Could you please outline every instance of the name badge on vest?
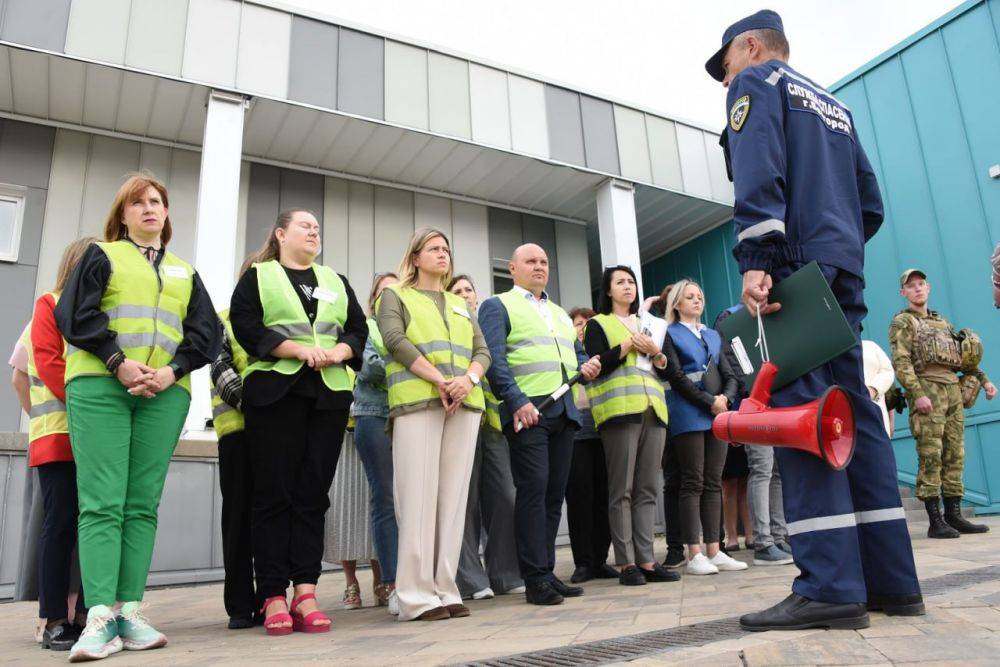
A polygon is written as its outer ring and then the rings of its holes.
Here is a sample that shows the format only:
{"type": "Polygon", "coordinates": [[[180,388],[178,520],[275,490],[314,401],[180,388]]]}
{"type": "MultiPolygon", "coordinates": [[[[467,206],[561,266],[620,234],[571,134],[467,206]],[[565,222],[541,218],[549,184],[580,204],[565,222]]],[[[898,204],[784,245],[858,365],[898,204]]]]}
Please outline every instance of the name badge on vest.
{"type": "Polygon", "coordinates": [[[313,290],[312,295],[315,299],[333,304],[337,301],[339,294],[333,292],[321,287],[318,287],[313,290]]]}
{"type": "Polygon", "coordinates": [[[171,278],[177,278],[186,279],[189,277],[186,267],[169,265],[162,267],[164,275],[171,278]]]}
{"type": "Polygon", "coordinates": [[[457,314],[468,319],[471,319],[471,315],[467,310],[463,309],[458,306],[452,306],[452,310],[457,314]]]}

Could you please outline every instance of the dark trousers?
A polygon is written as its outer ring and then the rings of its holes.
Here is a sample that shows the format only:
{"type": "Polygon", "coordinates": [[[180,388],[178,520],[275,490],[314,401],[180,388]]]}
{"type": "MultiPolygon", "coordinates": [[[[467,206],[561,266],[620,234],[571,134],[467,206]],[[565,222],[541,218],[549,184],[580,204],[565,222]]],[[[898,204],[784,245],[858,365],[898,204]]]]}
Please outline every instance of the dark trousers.
{"type": "MultiPolygon", "coordinates": [[[[78,501],[75,463],[71,461],[61,461],[40,465],[37,469],[43,503],[44,515],[39,538],[38,569],[39,618],[45,618],[51,621],[68,618],[67,598],[70,591],[71,568],[77,539],[78,501]]],[[[82,587],[75,606],[78,613],[86,612],[82,587]]]]}
{"type": "Polygon", "coordinates": [[[680,469],[680,504],[682,539],[686,544],[695,545],[703,541],[707,544],[719,542],[722,523],[721,477],[729,445],[716,439],[709,430],[678,434],[672,439],[671,446],[675,449],[680,469]]]}
{"type": "Polygon", "coordinates": [[[510,447],[511,469],[516,490],[515,507],[515,532],[519,564],[522,577],[528,586],[552,579],[555,562],[555,541],[562,514],[562,507],[569,475],[576,424],[562,413],[554,417],[542,415],[537,425],[516,433],[509,426],[505,431],[510,447]]]}
{"type": "Polygon", "coordinates": [[[608,512],[608,478],[603,445],[600,438],[574,441],[569,480],[566,489],[567,518],[573,559],[576,566],[597,569],[606,563],[611,539],[608,512]]]}
{"type": "Polygon", "coordinates": [[[680,511],[680,469],[675,446],[668,434],[662,462],[664,480],[663,495],[664,514],[667,546],[671,550],[683,550],[680,511]]]}
{"type": "Polygon", "coordinates": [[[348,410],[316,410],[315,399],[289,394],[271,405],[247,409],[245,414],[247,439],[251,450],[254,483],[252,536],[257,592],[261,599],[284,594],[289,584],[315,584],[319,579],[324,543],[325,514],[330,504],[328,493],[335,473],[348,417],[348,410]]]}
{"type": "MultiPolygon", "coordinates": [[[[773,393],[772,404],[777,407],[800,405],[820,397],[831,385],[838,384],[849,393],[855,412],[856,441],[853,458],[844,471],[833,471],[818,457],[796,449],[784,447],[774,449],[781,471],[785,515],[794,550],[795,563],[800,572],[792,587],[794,592],[809,599],[834,603],[865,602],[868,594],[906,594],[919,592],[910,538],[899,492],[894,454],[877,406],[871,401],[863,378],[861,346],[856,346],[773,393]]],[[[867,310],[863,298],[863,279],[828,265],[819,266],[856,335],[867,310]]],[[[772,275],[776,284],[788,277],[799,265],[775,268],[772,275]]]]}
{"type": "Polygon", "coordinates": [[[252,541],[251,537],[253,498],[253,469],[251,452],[244,431],[227,434],[219,440],[219,476],[222,499],[221,520],[222,543],[225,578],[223,595],[226,612],[231,617],[251,617],[259,610],[261,601],[256,598],[253,576],[252,541]]]}

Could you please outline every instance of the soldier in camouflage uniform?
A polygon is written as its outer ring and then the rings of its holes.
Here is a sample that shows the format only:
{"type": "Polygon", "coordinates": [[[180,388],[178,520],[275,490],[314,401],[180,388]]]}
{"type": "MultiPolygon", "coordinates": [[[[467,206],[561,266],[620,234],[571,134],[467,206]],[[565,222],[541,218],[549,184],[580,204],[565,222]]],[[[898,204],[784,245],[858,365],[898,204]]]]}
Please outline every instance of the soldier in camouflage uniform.
{"type": "MultiPolygon", "coordinates": [[[[890,327],[891,355],[897,378],[906,391],[911,431],[916,440],[919,463],[916,494],[925,504],[930,521],[928,536],[934,538],[957,538],[962,533],[986,532],[989,527],[970,523],[961,514],[960,502],[963,495],[964,441],[964,409],[957,371],[962,365],[962,353],[951,326],[940,314],[927,308],[930,289],[925,273],[917,269],[907,269],[900,278],[901,294],[908,302],[908,307],[895,316],[890,327]],[[938,500],[944,495],[945,514],[941,515],[938,500]]],[[[989,400],[995,396],[996,390],[983,371],[977,367],[969,372],[981,382],[989,400]]]]}

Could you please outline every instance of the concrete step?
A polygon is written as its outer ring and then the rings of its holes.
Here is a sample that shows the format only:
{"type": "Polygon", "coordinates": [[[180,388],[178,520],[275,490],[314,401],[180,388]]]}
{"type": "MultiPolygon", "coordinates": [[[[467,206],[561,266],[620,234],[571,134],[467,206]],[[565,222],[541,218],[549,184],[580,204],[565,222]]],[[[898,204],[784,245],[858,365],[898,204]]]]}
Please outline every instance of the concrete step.
{"type": "Polygon", "coordinates": [[[902,498],[910,498],[914,497],[913,488],[908,486],[900,486],[899,488],[900,494],[902,498]]]}

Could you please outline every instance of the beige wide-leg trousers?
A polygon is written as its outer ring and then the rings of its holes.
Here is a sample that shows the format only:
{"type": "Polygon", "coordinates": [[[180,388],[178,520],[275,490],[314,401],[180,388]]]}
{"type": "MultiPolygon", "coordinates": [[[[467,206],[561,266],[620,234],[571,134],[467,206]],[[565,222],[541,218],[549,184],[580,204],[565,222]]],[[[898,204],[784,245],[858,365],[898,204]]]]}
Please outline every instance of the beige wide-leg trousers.
{"type": "Polygon", "coordinates": [[[462,544],[469,484],[482,413],[462,408],[448,417],[442,407],[433,407],[394,418],[392,426],[392,450],[394,470],[393,488],[399,539],[396,587],[400,608],[399,621],[413,620],[426,611],[443,606],[461,603],[461,597],[455,581],[462,544]]]}

